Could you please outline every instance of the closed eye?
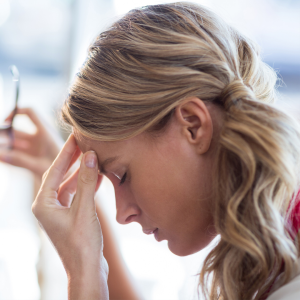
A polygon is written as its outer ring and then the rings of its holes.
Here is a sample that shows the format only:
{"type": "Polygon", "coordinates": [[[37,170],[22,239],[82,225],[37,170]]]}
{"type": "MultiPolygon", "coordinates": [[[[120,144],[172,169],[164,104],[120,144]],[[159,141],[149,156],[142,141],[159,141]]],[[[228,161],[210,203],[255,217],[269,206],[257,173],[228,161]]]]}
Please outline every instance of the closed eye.
{"type": "Polygon", "coordinates": [[[126,181],[127,173],[125,173],[121,179],[119,185],[120,186],[126,181]]]}

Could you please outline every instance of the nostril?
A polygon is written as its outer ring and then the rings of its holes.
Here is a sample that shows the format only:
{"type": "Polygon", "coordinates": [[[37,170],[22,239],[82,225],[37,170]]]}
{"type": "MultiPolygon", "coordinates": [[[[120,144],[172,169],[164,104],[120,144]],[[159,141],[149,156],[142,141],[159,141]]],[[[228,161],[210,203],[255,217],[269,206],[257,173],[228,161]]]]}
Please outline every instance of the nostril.
{"type": "Polygon", "coordinates": [[[134,215],[130,215],[130,216],[126,218],[125,223],[129,223],[132,222],[134,217],[138,215],[135,214],[134,215]]]}

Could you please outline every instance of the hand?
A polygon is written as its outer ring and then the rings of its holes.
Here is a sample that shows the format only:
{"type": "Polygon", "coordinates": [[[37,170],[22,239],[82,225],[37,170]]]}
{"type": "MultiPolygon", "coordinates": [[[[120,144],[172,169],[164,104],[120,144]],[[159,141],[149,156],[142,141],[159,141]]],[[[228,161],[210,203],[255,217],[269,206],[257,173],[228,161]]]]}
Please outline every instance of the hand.
{"type": "MultiPolygon", "coordinates": [[[[27,108],[18,108],[17,114],[24,114],[28,116],[37,128],[36,134],[30,134],[17,130],[13,130],[14,137],[12,150],[1,150],[0,155],[0,161],[16,166],[25,168],[33,172],[41,178],[42,176],[49,167],[59,152],[63,144],[62,140],[59,136],[45,121],[38,117],[34,110],[27,108]]],[[[12,114],[5,120],[9,121],[12,116],[12,114]]]]}
{"type": "Polygon", "coordinates": [[[95,196],[95,191],[99,188],[102,178],[98,173],[97,158],[95,152],[89,151],[83,155],[80,168],[63,181],[65,175],[68,170],[78,158],[81,153],[76,144],[75,137],[71,135],[64,146],[60,153],[44,176],[42,184],[36,199],[32,207],[32,211],[51,240],[59,255],[62,261],[67,273],[69,281],[69,299],[108,299],[107,279],[108,273],[108,267],[105,259],[103,256],[103,240],[101,228],[96,214],[94,198],[95,196]]]}

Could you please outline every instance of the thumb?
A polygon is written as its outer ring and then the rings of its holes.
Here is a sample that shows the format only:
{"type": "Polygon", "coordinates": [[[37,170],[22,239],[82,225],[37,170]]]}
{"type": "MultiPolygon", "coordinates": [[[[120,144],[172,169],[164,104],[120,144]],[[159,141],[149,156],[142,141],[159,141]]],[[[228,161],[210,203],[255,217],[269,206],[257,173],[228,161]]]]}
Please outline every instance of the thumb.
{"type": "Polygon", "coordinates": [[[91,208],[90,204],[91,205],[95,206],[94,202],[95,190],[97,185],[98,177],[98,166],[96,153],[93,151],[88,151],[83,155],[79,171],[77,185],[77,189],[75,197],[72,204],[72,208],[75,207],[82,209],[85,207],[89,209],[91,208]]]}

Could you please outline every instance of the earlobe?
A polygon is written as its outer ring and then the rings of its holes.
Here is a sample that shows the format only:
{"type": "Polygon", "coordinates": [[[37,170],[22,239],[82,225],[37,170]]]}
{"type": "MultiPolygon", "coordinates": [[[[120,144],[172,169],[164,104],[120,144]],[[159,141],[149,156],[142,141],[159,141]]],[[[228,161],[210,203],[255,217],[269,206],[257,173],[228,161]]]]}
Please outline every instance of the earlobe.
{"type": "Polygon", "coordinates": [[[210,113],[207,107],[203,101],[198,98],[195,97],[187,99],[175,109],[175,116],[179,122],[182,132],[187,139],[189,143],[195,146],[195,148],[198,154],[204,154],[209,150],[212,138],[213,132],[213,125],[210,113]]]}

